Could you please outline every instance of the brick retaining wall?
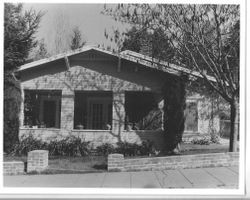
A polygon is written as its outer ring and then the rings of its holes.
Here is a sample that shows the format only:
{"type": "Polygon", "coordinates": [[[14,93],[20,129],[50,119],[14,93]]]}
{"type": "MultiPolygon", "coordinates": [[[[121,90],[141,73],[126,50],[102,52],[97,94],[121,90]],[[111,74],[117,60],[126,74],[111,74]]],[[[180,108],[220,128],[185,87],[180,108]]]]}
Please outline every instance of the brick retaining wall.
{"type": "Polygon", "coordinates": [[[4,175],[14,175],[23,174],[24,172],[24,162],[20,161],[10,161],[8,162],[4,162],[3,169],[4,175]]]}
{"type": "Polygon", "coordinates": [[[229,166],[233,166],[238,165],[239,161],[239,152],[229,152],[227,153],[222,153],[202,154],[190,155],[178,156],[158,157],[142,158],[128,159],[124,159],[124,156],[120,154],[110,154],[108,157],[108,171],[132,171],[155,170],[171,169],[182,168],[191,168],[210,167],[229,166]]]}

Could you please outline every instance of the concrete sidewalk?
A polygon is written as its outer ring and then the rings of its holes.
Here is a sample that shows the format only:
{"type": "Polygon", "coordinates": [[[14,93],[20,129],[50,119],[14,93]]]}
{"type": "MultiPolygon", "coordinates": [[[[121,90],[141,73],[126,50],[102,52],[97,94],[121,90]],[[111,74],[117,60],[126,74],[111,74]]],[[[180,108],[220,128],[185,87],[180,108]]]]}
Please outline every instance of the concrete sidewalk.
{"type": "Polygon", "coordinates": [[[239,169],[236,167],[221,167],[207,168],[185,169],[154,171],[132,172],[113,172],[81,174],[68,174],[46,175],[30,175],[8,176],[4,176],[4,187],[94,187],[111,188],[109,187],[118,188],[234,188],[238,188],[238,175],[239,169]]]}

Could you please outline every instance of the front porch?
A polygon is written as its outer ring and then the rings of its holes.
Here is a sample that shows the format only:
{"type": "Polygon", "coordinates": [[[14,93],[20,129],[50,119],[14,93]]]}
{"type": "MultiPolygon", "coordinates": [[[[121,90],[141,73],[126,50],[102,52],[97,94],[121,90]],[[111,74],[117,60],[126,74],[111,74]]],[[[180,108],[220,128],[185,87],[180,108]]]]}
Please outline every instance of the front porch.
{"type": "Polygon", "coordinates": [[[155,142],[157,147],[161,148],[161,143],[163,136],[163,110],[164,102],[160,93],[148,91],[125,91],[121,92],[103,91],[75,91],[66,95],[64,91],[56,90],[32,90],[24,89],[23,94],[24,100],[22,106],[22,114],[20,118],[22,125],[20,129],[20,136],[31,134],[44,140],[63,139],[63,137],[70,135],[74,135],[91,142],[95,147],[104,143],[110,143],[114,144],[119,141],[134,143],[140,143],[144,140],[149,140],[155,142]]]}
{"type": "MultiPolygon", "coordinates": [[[[31,134],[36,137],[46,141],[57,139],[59,140],[71,135],[78,136],[83,139],[92,143],[94,147],[98,146],[104,143],[109,143],[114,144],[118,142],[140,143],[145,140],[151,140],[155,145],[156,149],[161,149],[164,145],[163,120],[164,115],[163,111],[164,105],[164,101],[160,93],[148,91],[125,91],[121,92],[103,91],[76,91],[65,94],[65,91],[59,90],[33,90],[25,89],[23,93],[24,100],[22,106],[22,114],[20,117],[22,124],[20,131],[20,137],[31,134]]],[[[185,126],[185,133],[195,135],[198,131],[197,102],[194,100],[188,100],[186,110],[187,114],[187,118],[185,126]]]]}
{"type": "Polygon", "coordinates": [[[21,126],[23,128],[51,128],[73,130],[77,130],[81,129],[88,130],[110,130],[113,132],[136,130],[156,130],[163,129],[163,110],[164,102],[160,94],[148,91],[125,91],[121,92],[103,91],[75,91],[68,95],[63,94],[61,90],[24,90],[24,100],[22,105],[21,126]]]}

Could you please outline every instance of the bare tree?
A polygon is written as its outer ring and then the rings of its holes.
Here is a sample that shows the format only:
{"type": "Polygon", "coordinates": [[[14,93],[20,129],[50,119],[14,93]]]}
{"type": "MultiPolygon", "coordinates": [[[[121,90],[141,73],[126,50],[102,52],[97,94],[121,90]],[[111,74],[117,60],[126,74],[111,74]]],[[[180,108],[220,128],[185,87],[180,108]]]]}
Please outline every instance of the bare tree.
{"type": "Polygon", "coordinates": [[[51,30],[49,33],[48,42],[47,41],[48,46],[48,50],[51,55],[53,55],[64,52],[70,50],[70,46],[71,40],[70,42],[71,36],[71,31],[72,29],[69,21],[69,17],[61,10],[58,10],[55,14],[53,18],[51,30]]]}
{"type": "Polygon", "coordinates": [[[138,27],[153,31],[159,28],[163,29],[170,42],[172,47],[176,51],[175,58],[176,62],[181,65],[192,69],[198,71],[203,78],[203,82],[210,88],[214,90],[230,104],[231,112],[231,123],[229,151],[237,151],[238,124],[239,108],[239,41],[239,5],[182,5],[160,4],[155,5],[151,4],[138,4],[134,5],[128,4],[120,4],[115,8],[105,8],[105,13],[114,17],[122,22],[129,23],[138,27]],[[214,77],[214,79],[208,79],[209,75],[214,77]]]}

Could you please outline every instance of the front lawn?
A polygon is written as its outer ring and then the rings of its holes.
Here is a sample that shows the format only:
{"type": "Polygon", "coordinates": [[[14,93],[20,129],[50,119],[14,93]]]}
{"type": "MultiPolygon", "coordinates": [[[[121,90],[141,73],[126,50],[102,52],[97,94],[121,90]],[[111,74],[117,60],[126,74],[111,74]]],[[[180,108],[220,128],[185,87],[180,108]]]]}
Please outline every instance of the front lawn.
{"type": "MultiPolygon", "coordinates": [[[[59,156],[49,156],[49,165],[48,169],[41,173],[44,174],[73,173],[81,173],[100,172],[107,171],[107,156],[89,156],[79,157],[59,156]]],[[[224,139],[223,138],[220,144],[212,143],[208,145],[204,145],[188,143],[181,143],[181,151],[179,155],[205,154],[212,153],[219,153],[228,152],[229,146],[229,141],[224,139]]],[[[22,161],[27,163],[27,157],[23,156],[17,157],[19,156],[12,156],[4,155],[4,161],[22,161]]],[[[146,156],[134,156],[130,157],[126,158],[144,157],[148,157],[146,156]]],[[[158,156],[164,156],[163,154],[158,156]]]]}
{"type": "MultiPolygon", "coordinates": [[[[188,143],[182,143],[181,146],[181,155],[185,155],[200,154],[217,153],[221,153],[228,152],[229,148],[229,139],[221,138],[219,144],[216,143],[212,143],[208,145],[204,145],[188,143]]],[[[238,152],[239,150],[239,145],[238,147],[238,152]]]]}
{"type": "Polygon", "coordinates": [[[75,157],[62,157],[56,156],[58,157],[50,157],[49,162],[49,168],[52,169],[67,169],[79,171],[107,170],[107,158],[103,156],[95,156],[75,157]]]}

